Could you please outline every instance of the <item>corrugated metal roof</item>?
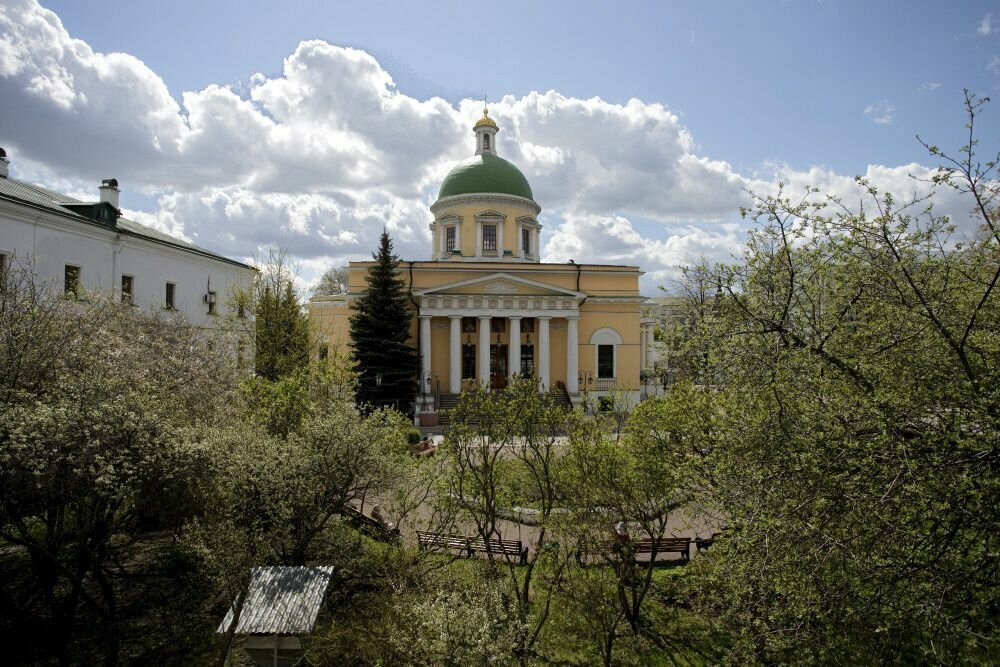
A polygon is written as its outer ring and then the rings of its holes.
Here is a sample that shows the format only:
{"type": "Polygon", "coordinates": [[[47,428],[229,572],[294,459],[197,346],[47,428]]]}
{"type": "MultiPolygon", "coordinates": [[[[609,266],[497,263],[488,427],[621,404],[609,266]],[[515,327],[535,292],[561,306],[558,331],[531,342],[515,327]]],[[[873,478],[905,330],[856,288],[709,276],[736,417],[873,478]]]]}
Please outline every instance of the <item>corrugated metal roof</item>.
{"type": "MultiPolygon", "coordinates": [[[[333,571],[332,567],[269,566],[254,568],[251,574],[251,581],[236,630],[237,634],[291,635],[312,632],[333,571]]],[[[227,632],[233,620],[234,612],[231,608],[217,630],[220,634],[227,632]]]]}
{"type": "MultiPolygon", "coordinates": [[[[9,178],[0,178],[0,197],[11,199],[39,207],[66,217],[73,218],[84,224],[93,224],[108,228],[107,224],[99,223],[66,207],[65,204],[84,204],[88,203],[47,189],[40,186],[9,178]]],[[[200,247],[124,217],[120,217],[116,223],[117,231],[144,238],[158,243],[162,243],[241,266],[248,265],[200,247]]]]}

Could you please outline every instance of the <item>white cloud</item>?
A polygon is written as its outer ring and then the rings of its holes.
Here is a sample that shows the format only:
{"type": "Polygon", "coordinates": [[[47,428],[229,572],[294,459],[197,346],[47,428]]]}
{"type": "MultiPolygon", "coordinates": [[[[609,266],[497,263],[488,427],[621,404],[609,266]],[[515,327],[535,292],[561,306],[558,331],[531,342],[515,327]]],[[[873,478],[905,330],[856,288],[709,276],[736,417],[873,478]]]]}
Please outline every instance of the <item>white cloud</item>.
{"type": "Polygon", "coordinates": [[[923,84],[917,88],[918,92],[932,91],[940,88],[942,84],[938,82],[929,82],[923,84]]]}
{"type": "Polygon", "coordinates": [[[864,115],[877,124],[883,125],[890,124],[894,121],[896,109],[888,100],[884,99],[867,106],[864,110],[864,115]]]}
{"type": "MultiPolygon", "coordinates": [[[[391,231],[401,256],[420,260],[429,256],[429,207],[449,166],[472,153],[471,123],[480,113],[481,101],[464,99],[455,105],[439,98],[417,99],[399,92],[388,72],[368,52],[307,40],[285,58],[277,75],[255,74],[242,82],[185,92],[174,100],[159,76],[138,59],[122,53],[102,54],[69,35],[56,15],[31,0],[7,0],[0,8],[0,141],[11,153],[15,175],[87,198],[101,178],[116,176],[127,191],[143,193],[150,205],[128,213],[139,221],[236,258],[248,258],[269,244],[287,247],[310,282],[328,265],[369,257],[383,226],[391,231]]],[[[648,290],[676,270],[676,265],[701,258],[726,259],[739,248],[744,229],[735,217],[739,206],[746,203],[745,186],[767,191],[776,179],[850,192],[852,180],[820,168],[801,172],[779,167],[766,177],[747,177],[736,172],[728,162],[703,155],[677,115],[663,105],[634,99],[619,105],[598,98],[578,99],[550,91],[500,99],[490,110],[501,125],[499,151],[523,169],[543,210],[545,259],[639,264],[647,273],[642,284],[648,290]]],[[[892,168],[870,167],[872,177],[909,188],[904,172],[920,165],[892,168]]],[[[891,122],[895,109],[884,100],[864,111],[877,123],[891,122]]]]}
{"type": "Polygon", "coordinates": [[[991,71],[995,72],[1000,73],[1000,57],[996,56],[992,58],[991,62],[987,64],[986,69],[987,71],[991,71]]]}
{"type": "Polygon", "coordinates": [[[745,234],[745,227],[741,224],[733,222],[708,227],[691,224],[665,227],[662,238],[650,238],[639,233],[628,218],[618,216],[573,214],[569,216],[554,232],[545,250],[543,261],[565,262],[571,259],[577,262],[596,262],[614,264],[637,265],[646,273],[640,280],[643,293],[652,294],[658,286],[678,277],[681,265],[702,261],[729,261],[740,252],[745,234]]]}
{"type": "Polygon", "coordinates": [[[982,36],[990,35],[994,31],[992,17],[992,13],[987,13],[980,22],[977,29],[978,34],[982,36]]]}

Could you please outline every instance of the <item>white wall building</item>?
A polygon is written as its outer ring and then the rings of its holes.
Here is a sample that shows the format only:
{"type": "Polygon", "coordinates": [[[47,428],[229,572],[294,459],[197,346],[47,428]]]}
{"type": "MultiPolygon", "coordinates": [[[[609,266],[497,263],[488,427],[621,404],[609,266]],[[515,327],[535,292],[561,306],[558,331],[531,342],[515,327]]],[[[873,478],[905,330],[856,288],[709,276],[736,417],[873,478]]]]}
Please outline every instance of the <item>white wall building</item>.
{"type": "Polygon", "coordinates": [[[120,216],[118,181],[107,178],[99,188],[99,200],[85,202],[9,177],[7,154],[0,148],[0,264],[9,265],[14,261],[31,262],[38,278],[62,289],[71,289],[75,282],[84,290],[117,291],[141,308],[168,309],[181,313],[195,326],[214,329],[228,312],[229,298],[236,288],[247,285],[255,270],[250,266],[185,242],[120,216]]]}

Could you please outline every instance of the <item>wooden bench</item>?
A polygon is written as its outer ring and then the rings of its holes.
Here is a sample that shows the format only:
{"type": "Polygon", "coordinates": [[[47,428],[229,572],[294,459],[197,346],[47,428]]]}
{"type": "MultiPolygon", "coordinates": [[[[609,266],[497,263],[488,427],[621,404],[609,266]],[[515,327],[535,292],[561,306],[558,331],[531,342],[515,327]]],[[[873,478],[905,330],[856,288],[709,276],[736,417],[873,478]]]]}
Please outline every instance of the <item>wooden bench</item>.
{"type": "Polygon", "coordinates": [[[433,549],[459,552],[471,558],[477,553],[487,553],[499,555],[517,557],[519,565],[527,564],[528,550],[519,540],[508,540],[492,539],[488,541],[489,549],[487,549],[487,542],[480,537],[470,537],[458,535],[433,533],[421,531],[417,531],[418,546],[422,549],[433,549]]]}
{"type": "Polygon", "coordinates": [[[688,561],[690,557],[690,538],[684,538],[664,537],[659,540],[658,544],[652,539],[642,539],[633,541],[632,545],[635,554],[653,554],[655,545],[655,550],[656,554],[676,553],[681,554],[682,560],[688,561]]]}
{"type": "Polygon", "coordinates": [[[648,561],[640,561],[635,557],[641,554],[654,554],[654,546],[656,555],[675,553],[680,554],[682,562],[690,561],[690,538],[665,537],[657,541],[651,538],[633,540],[626,542],[615,540],[609,540],[591,545],[577,552],[577,561],[582,564],[585,555],[595,553],[608,555],[615,553],[627,553],[631,554],[633,562],[650,562],[648,561]]]}
{"type": "Polygon", "coordinates": [[[359,530],[363,531],[375,538],[384,541],[397,541],[400,535],[398,528],[390,528],[380,521],[368,515],[349,505],[345,505],[342,511],[343,517],[352,525],[359,530]]]}

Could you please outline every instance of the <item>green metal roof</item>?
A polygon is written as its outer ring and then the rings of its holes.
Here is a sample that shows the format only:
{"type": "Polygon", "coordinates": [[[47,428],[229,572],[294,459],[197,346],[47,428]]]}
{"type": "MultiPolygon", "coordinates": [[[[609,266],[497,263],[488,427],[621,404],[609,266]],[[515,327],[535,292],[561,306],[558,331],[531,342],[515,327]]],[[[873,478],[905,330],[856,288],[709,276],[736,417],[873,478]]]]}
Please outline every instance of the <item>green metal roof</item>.
{"type": "Polygon", "coordinates": [[[510,162],[495,155],[484,154],[475,156],[459,164],[450,171],[443,181],[438,198],[467,194],[504,194],[513,195],[534,200],[529,183],[520,170],[510,162]]]}

